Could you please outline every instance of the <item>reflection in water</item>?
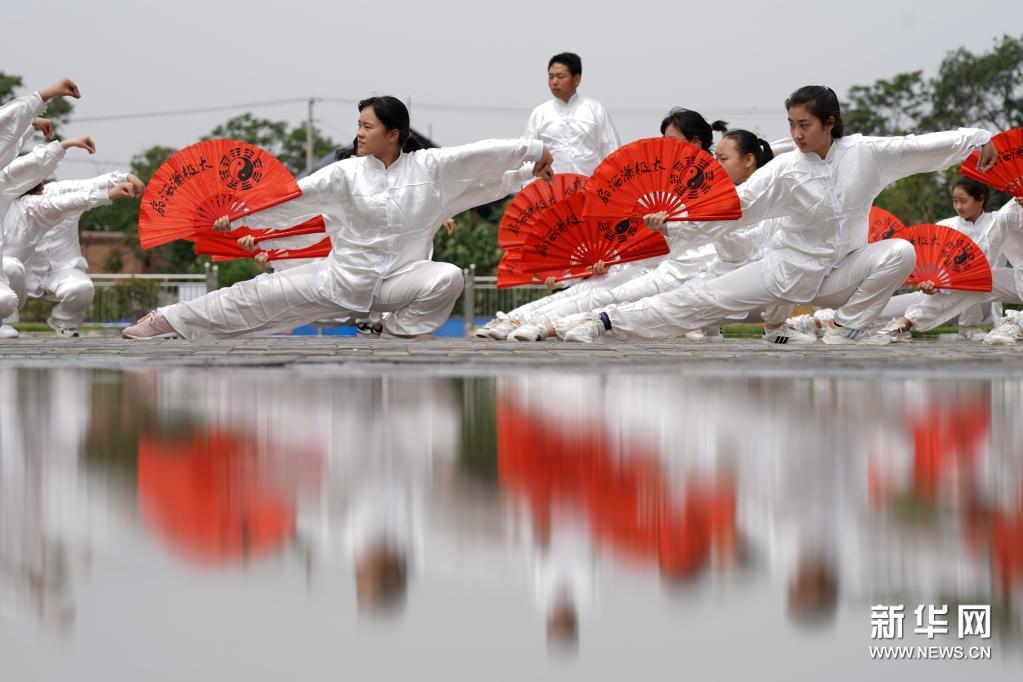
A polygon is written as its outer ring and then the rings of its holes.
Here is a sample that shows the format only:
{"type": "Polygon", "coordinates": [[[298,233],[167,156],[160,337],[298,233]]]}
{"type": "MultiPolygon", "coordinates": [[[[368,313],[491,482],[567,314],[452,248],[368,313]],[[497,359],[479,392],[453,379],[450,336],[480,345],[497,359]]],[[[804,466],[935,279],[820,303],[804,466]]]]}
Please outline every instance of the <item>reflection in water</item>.
{"type": "MultiPolygon", "coordinates": [[[[586,649],[587,632],[603,621],[617,591],[652,583],[666,602],[704,591],[739,602],[751,590],[778,597],[779,611],[762,615],[769,629],[791,622],[805,629],[831,629],[844,608],[856,622],[868,622],[870,604],[992,604],[995,639],[1003,652],[1021,649],[1019,605],[1023,584],[1023,391],[1022,382],[826,379],[695,378],[678,375],[523,374],[493,377],[447,378],[413,375],[313,377],[274,371],[111,371],[2,369],[0,378],[0,629],[75,637],[82,623],[79,596],[96,572],[94,555],[157,556],[176,568],[167,590],[183,589],[192,573],[246,574],[267,562],[281,568],[265,580],[299,581],[314,599],[340,580],[349,585],[358,615],[391,624],[407,620],[417,591],[458,584],[466,595],[533,603],[533,629],[516,634],[516,640],[544,632],[552,649],[586,649]]],[[[446,614],[434,604],[430,621],[442,628],[446,614]]]]}

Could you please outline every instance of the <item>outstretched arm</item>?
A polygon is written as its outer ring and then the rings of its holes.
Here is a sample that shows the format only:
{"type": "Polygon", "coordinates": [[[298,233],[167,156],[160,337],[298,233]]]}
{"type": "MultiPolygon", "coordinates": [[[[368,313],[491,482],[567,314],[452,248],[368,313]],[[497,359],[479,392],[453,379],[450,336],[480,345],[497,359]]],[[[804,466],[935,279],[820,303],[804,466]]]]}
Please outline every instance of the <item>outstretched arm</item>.
{"type": "Polygon", "coordinates": [[[513,174],[520,172],[524,164],[531,163],[533,176],[550,178],[552,157],[544,144],[538,140],[521,138],[516,140],[489,140],[461,146],[429,150],[424,153],[429,154],[434,165],[435,178],[440,190],[445,213],[451,215],[500,198],[508,193],[513,174]]]}
{"type": "Polygon", "coordinates": [[[232,221],[225,216],[218,219],[213,226],[213,230],[224,232],[243,226],[247,226],[255,229],[285,229],[306,221],[318,215],[337,213],[341,203],[341,194],[344,183],[344,176],[334,163],[297,182],[303,194],[294,199],[232,221]]]}
{"type": "Polygon", "coordinates": [[[913,174],[942,170],[964,160],[975,149],[982,148],[981,173],[990,168],[998,157],[989,143],[992,136],[990,132],[974,128],[960,128],[956,130],[897,137],[877,138],[869,141],[882,172],[881,187],[913,174]]]}

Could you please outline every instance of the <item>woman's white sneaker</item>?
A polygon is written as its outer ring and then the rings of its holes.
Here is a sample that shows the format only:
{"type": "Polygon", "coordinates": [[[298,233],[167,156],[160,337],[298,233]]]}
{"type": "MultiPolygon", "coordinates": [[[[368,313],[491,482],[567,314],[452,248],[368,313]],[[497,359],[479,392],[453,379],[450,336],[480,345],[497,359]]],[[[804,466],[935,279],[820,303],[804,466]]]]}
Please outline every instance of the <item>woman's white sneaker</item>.
{"type": "Polygon", "coordinates": [[[606,333],[604,324],[598,316],[592,316],[573,327],[564,334],[564,342],[594,343],[601,336],[606,333]]]}
{"type": "Polygon", "coordinates": [[[1009,311],[1006,315],[1001,318],[995,326],[983,339],[984,345],[1016,345],[1023,334],[1023,314],[1019,311],[1009,311]]]}
{"type": "Polygon", "coordinates": [[[813,333],[809,333],[793,327],[786,323],[777,328],[769,329],[765,328],[765,332],[762,338],[763,342],[768,344],[789,345],[812,345],[817,343],[817,336],[813,333]]]}
{"type": "Polygon", "coordinates": [[[912,336],[910,328],[904,324],[900,318],[895,317],[877,332],[878,335],[889,335],[891,343],[904,343],[912,341],[912,336]]]}
{"type": "Polygon", "coordinates": [[[831,345],[889,345],[892,341],[891,336],[869,329],[854,329],[836,326],[829,323],[824,335],[821,340],[824,344],[831,345]]]}
{"type": "Polygon", "coordinates": [[[514,341],[531,342],[542,341],[548,336],[544,325],[529,323],[525,323],[513,330],[506,338],[507,341],[514,341]]]}

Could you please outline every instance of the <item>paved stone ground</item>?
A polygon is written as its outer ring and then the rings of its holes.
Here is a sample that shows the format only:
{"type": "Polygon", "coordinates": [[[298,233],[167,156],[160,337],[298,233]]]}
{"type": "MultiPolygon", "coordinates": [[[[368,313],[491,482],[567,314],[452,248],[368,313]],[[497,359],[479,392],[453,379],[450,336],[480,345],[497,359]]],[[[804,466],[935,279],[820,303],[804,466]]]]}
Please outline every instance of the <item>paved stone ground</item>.
{"type": "Polygon", "coordinates": [[[690,342],[569,344],[552,341],[531,344],[477,340],[449,339],[410,341],[356,337],[277,337],[209,342],[171,341],[130,342],[103,336],[89,336],[72,340],[58,339],[50,335],[24,335],[18,339],[0,341],[0,366],[65,366],[110,367],[147,366],[254,367],[306,366],[310,368],[336,366],[359,371],[375,371],[388,367],[425,368],[444,373],[518,371],[527,368],[622,371],[667,369],[688,372],[798,375],[840,373],[913,374],[1023,378],[1023,347],[986,347],[978,343],[922,341],[883,347],[794,347],[765,345],[758,340],[728,339],[719,343],[690,342]]]}

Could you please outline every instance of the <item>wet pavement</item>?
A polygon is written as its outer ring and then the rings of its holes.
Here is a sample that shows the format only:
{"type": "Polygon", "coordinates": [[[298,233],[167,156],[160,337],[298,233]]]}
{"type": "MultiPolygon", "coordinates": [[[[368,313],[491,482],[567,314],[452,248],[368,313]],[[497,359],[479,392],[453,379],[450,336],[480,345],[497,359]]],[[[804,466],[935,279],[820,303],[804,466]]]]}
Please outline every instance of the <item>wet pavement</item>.
{"type": "Polygon", "coordinates": [[[837,347],[818,345],[805,348],[769,345],[750,339],[727,339],[719,344],[678,341],[651,343],[610,342],[588,345],[556,342],[522,343],[453,339],[409,341],[358,337],[281,337],[197,342],[184,340],[132,342],[106,337],[89,337],[62,341],[49,336],[27,336],[0,344],[0,366],[71,364],[78,366],[265,366],[343,364],[350,366],[421,365],[444,371],[485,371],[505,367],[612,368],[616,371],[663,366],[678,367],[697,372],[736,371],[754,373],[771,372],[792,373],[845,371],[950,373],[983,376],[1023,375],[1023,347],[987,347],[978,343],[925,341],[881,347],[837,347]]]}
{"type": "MultiPolygon", "coordinates": [[[[428,371],[417,365],[290,364],[282,367],[222,367],[193,343],[158,346],[192,350],[202,367],[0,367],[0,678],[5,680],[404,679],[732,679],[783,671],[786,679],[1019,678],[1023,665],[1023,376],[935,377],[855,372],[782,376],[689,372],[691,366],[602,369],[608,349],[569,351],[590,366],[428,371]],[[870,646],[961,647],[964,660],[872,661],[870,646]],[[987,633],[961,632],[960,607],[987,607],[987,633]],[[902,606],[899,636],[885,634],[879,608],[902,606]]],[[[471,356],[478,343],[403,344],[412,363],[425,348],[471,356]]],[[[332,346],[315,341],[300,346],[315,359],[332,346]]],[[[544,358],[543,351],[498,348],[495,352],[544,358]]],[[[289,340],[258,342],[274,355],[289,340]]],[[[663,345],[669,359],[696,352],[663,345]]],[[[729,350],[728,343],[705,351],[722,358],[729,350]]],[[[852,353],[821,353],[852,362],[852,353]]],[[[395,349],[387,341],[360,347],[395,349]]]]}

